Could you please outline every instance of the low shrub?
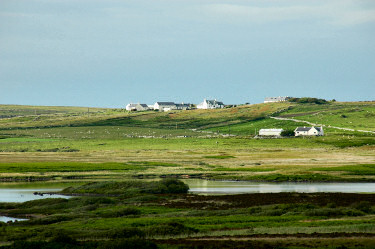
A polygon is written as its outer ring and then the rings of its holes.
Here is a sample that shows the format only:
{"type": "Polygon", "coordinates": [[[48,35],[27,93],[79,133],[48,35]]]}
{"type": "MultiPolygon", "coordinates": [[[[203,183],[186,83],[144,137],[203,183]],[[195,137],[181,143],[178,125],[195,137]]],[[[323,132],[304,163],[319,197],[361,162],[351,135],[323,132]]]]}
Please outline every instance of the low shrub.
{"type": "Polygon", "coordinates": [[[103,217],[108,218],[113,218],[126,216],[133,215],[140,215],[141,213],[141,211],[140,210],[133,207],[127,207],[120,210],[118,210],[111,212],[105,213],[101,216],[103,217]]]}
{"type": "Polygon", "coordinates": [[[145,237],[145,233],[141,230],[137,228],[132,228],[124,227],[126,228],[121,228],[108,231],[107,233],[107,237],[114,239],[129,238],[136,237],[143,238],[145,237]]]}
{"type": "Polygon", "coordinates": [[[141,249],[139,248],[146,249],[158,249],[157,245],[153,242],[146,240],[138,238],[133,238],[129,239],[125,239],[121,240],[109,241],[103,243],[96,248],[101,249],[117,249],[121,248],[132,249],[141,249]]]}
{"type": "Polygon", "coordinates": [[[370,202],[366,201],[361,201],[361,202],[353,204],[353,207],[356,209],[368,214],[373,213],[373,209],[370,202]]]}
{"type": "Polygon", "coordinates": [[[171,193],[175,194],[182,193],[187,193],[189,189],[189,186],[181,181],[177,179],[168,178],[170,179],[165,179],[159,182],[158,187],[156,191],[156,193],[160,193],[164,194],[171,193]]]}
{"type": "Polygon", "coordinates": [[[158,226],[153,226],[146,229],[146,233],[150,236],[160,235],[163,236],[167,236],[185,234],[191,234],[196,233],[200,230],[194,228],[188,227],[181,223],[177,222],[169,222],[169,223],[157,225],[158,226]]]}

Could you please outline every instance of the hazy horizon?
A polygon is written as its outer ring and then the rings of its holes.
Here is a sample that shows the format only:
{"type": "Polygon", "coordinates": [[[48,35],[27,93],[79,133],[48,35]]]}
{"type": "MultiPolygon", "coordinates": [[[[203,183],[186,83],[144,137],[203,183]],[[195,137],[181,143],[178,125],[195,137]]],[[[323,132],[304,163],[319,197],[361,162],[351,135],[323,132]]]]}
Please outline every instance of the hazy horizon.
{"type": "Polygon", "coordinates": [[[3,0],[0,5],[0,103],[7,104],[32,105],[100,107],[122,108],[129,102],[153,104],[157,101],[169,101],[191,103],[199,103],[205,98],[222,100],[225,104],[262,103],[265,97],[277,96],[314,97],[340,101],[370,101],[375,99],[375,10],[375,2],[370,0],[299,1],[295,0],[276,1],[244,0],[184,0],[180,1],[164,0],[147,1],[143,0],[121,1],[117,0],[3,0]]]}

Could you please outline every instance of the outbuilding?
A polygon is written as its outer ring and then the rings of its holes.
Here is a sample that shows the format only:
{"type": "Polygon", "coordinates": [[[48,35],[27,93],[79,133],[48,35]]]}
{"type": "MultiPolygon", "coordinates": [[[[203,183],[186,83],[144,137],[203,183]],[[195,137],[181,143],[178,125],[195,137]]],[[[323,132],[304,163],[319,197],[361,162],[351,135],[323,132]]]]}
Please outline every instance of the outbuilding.
{"type": "Polygon", "coordinates": [[[149,110],[149,108],[147,104],[143,104],[137,103],[138,104],[133,103],[129,103],[126,107],[126,110],[131,111],[142,111],[149,110]]]}
{"type": "Polygon", "coordinates": [[[281,136],[281,132],[285,130],[282,129],[260,129],[259,132],[259,136],[270,136],[279,137],[281,136]]]}

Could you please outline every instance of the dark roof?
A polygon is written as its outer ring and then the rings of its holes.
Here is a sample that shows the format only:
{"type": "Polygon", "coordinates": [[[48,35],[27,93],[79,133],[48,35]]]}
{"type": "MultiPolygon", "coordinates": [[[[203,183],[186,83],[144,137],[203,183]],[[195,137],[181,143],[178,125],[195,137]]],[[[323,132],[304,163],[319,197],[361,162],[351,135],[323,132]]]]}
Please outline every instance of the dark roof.
{"type": "Polygon", "coordinates": [[[212,105],[224,105],[223,102],[222,102],[215,100],[206,100],[206,102],[212,105]]]}
{"type": "Polygon", "coordinates": [[[296,131],[308,131],[313,127],[297,127],[296,131]]]}
{"type": "Polygon", "coordinates": [[[319,127],[297,127],[296,131],[308,131],[313,128],[315,128],[319,133],[321,130],[321,128],[319,127]]]}
{"type": "Polygon", "coordinates": [[[175,104],[176,106],[181,107],[190,107],[190,104],[175,104]]]}
{"type": "Polygon", "coordinates": [[[143,107],[148,107],[148,105],[146,104],[139,104],[143,107]]]}
{"type": "Polygon", "coordinates": [[[175,105],[175,103],[173,102],[156,102],[157,104],[162,105],[175,105]]]}

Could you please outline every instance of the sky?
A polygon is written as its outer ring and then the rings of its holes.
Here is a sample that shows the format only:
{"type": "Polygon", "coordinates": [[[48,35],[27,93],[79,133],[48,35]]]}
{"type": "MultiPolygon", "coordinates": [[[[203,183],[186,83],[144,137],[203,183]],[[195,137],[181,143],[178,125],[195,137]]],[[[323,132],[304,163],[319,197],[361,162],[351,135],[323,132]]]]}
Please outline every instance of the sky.
{"type": "Polygon", "coordinates": [[[189,103],[200,103],[205,98],[222,100],[225,104],[261,103],[265,97],[274,96],[314,97],[344,101],[375,100],[375,1],[369,0],[150,0],[0,0],[0,104],[50,105],[111,107],[120,108],[131,102],[152,104],[158,101],[171,101],[189,103]]]}

